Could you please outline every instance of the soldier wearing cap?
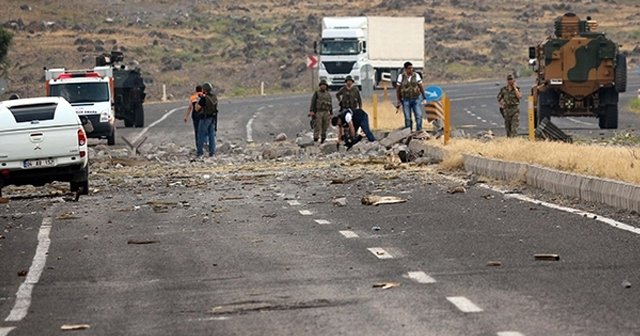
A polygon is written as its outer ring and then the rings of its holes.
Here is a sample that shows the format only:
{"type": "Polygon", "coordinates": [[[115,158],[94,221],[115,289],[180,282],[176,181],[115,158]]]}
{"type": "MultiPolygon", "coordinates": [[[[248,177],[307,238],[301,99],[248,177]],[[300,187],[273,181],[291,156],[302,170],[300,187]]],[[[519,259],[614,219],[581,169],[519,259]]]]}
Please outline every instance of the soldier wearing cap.
{"type": "Polygon", "coordinates": [[[507,75],[507,86],[502,87],[497,97],[498,102],[500,107],[500,111],[504,119],[507,137],[513,137],[517,136],[517,131],[519,124],[519,113],[520,115],[519,106],[520,100],[522,96],[520,89],[517,85],[512,75],[507,75]]]}
{"type": "Polygon", "coordinates": [[[345,79],[346,85],[341,88],[336,94],[336,97],[339,103],[340,111],[348,109],[356,110],[362,108],[362,101],[360,93],[357,87],[353,85],[354,83],[352,76],[348,75],[345,79]]]}
{"type": "Polygon", "coordinates": [[[327,131],[333,111],[332,103],[332,99],[331,95],[328,91],[328,83],[324,79],[319,82],[319,89],[313,94],[311,102],[310,109],[308,116],[315,119],[313,136],[314,138],[314,142],[317,142],[319,138],[323,144],[326,139],[327,131]]]}

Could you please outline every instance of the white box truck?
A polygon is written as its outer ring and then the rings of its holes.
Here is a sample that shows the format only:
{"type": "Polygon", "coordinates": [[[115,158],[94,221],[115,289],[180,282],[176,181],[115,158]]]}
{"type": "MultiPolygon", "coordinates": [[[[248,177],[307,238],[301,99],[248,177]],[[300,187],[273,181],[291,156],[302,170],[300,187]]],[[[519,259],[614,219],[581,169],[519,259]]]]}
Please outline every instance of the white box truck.
{"type": "Polygon", "coordinates": [[[318,78],[326,80],[330,87],[334,89],[344,85],[346,76],[351,75],[356,85],[360,86],[367,68],[372,69],[371,75],[376,85],[382,80],[394,82],[404,63],[408,61],[412,63],[417,72],[423,72],[425,51],[424,44],[424,17],[325,17],[322,21],[322,39],[319,45],[319,70],[318,78]]]}

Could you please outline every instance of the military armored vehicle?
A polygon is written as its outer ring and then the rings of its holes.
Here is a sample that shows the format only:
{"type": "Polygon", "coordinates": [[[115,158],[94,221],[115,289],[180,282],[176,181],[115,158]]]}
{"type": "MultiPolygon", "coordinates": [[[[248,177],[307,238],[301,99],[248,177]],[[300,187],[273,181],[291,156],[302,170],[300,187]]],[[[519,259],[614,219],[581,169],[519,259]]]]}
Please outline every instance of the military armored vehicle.
{"type": "Polygon", "coordinates": [[[144,127],[144,116],[143,103],[146,96],[145,92],[145,85],[139,69],[132,69],[123,64],[124,57],[121,52],[113,51],[109,54],[104,54],[96,57],[96,66],[111,66],[113,70],[115,105],[115,115],[116,119],[124,120],[125,127],[144,127]]]}
{"type": "Polygon", "coordinates": [[[588,116],[598,117],[600,129],[616,129],[618,125],[618,107],[619,93],[626,91],[627,79],[627,68],[625,55],[621,53],[616,43],[606,37],[605,33],[597,31],[598,23],[589,17],[585,21],[572,13],[566,13],[555,20],[555,36],[551,36],[538,45],[529,48],[529,62],[536,74],[536,83],[532,89],[536,124],[546,118],[555,117],[588,116]]]}

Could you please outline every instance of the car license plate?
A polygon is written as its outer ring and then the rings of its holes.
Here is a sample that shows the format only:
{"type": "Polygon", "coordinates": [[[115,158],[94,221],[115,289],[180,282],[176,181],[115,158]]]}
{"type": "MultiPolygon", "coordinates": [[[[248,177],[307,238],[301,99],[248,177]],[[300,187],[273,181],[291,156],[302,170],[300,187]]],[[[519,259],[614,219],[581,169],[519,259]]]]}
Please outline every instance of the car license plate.
{"type": "Polygon", "coordinates": [[[55,165],[55,160],[53,159],[36,159],[32,160],[25,160],[23,163],[23,168],[32,168],[47,167],[51,167],[55,165]]]}

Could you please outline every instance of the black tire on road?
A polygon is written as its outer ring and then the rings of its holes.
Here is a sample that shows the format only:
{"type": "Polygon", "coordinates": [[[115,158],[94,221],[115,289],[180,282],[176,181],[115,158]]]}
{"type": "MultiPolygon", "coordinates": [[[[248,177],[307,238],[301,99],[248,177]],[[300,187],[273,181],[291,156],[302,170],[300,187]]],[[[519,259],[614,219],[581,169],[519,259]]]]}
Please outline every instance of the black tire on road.
{"type": "Polygon", "coordinates": [[[616,65],[614,81],[615,81],[615,88],[618,93],[626,92],[627,86],[627,62],[625,54],[618,54],[616,60],[616,65]]]}
{"type": "Polygon", "coordinates": [[[600,116],[599,125],[601,129],[618,129],[618,107],[616,104],[612,104],[606,106],[604,114],[600,116]]]}
{"type": "Polygon", "coordinates": [[[89,173],[89,167],[87,164],[87,167],[80,173],[81,177],[77,179],[76,177],[77,181],[73,181],[73,179],[70,183],[70,190],[73,192],[77,192],[79,191],[81,195],[88,195],[89,193],[89,185],[88,181],[89,173]]]}
{"type": "Polygon", "coordinates": [[[144,113],[143,104],[139,103],[135,105],[134,112],[135,123],[135,127],[141,128],[144,127],[144,113]]]}
{"type": "Polygon", "coordinates": [[[133,119],[129,117],[125,117],[124,119],[124,123],[125,127],[130,128],[128,127],[133,127],[134,125],[134,121],[133,119]]]}

